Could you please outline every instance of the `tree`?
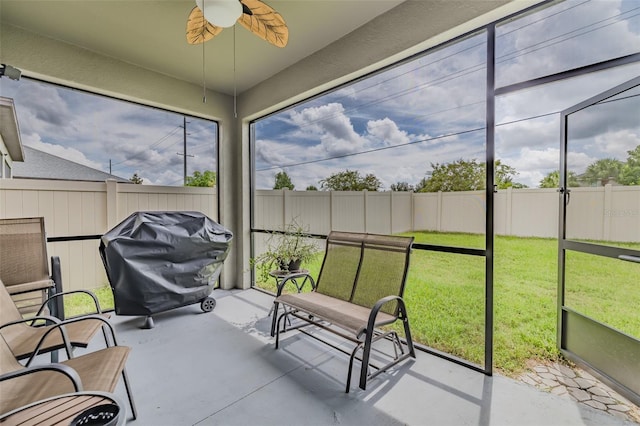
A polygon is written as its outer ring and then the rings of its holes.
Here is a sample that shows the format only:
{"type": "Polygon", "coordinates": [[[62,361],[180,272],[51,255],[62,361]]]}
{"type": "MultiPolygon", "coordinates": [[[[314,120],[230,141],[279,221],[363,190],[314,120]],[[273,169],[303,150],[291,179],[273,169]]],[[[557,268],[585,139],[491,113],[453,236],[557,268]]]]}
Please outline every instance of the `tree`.
{"type": "Polygon", "coordinates": [[[441,191],[445,192],[456,191],[464,191],[485,189],[485,179],[484,166],[476,161],[475,159],[468,161],[462,159],[449,163],[437,164],[430,163],[433,170],[430,177],[423,178],[418,184],[416,188],[418,192],[436,192],[441,191]]]}
{"type": "MultiPolygon", "coordinates": [[[[494,183],[498,189],[502,189],[513,188],[518,189],[523,188],[527,188],[527,185],[516,182],[512,182],[514,177],[519,174],[516,169],[512,167],[502,163],[501,160],[496,160],[495,165],[495,169],[494,173],[495,179],[494,183]]],[[[485,167],[483,163],[482,167],[483,171],[485,167]]]]}
{"type": "MultiPolygon", "coordinates": [[[[542,188],[560,188],[560,180],[559,171],[557,170],[548,173],[540,182],[539,187],[542,188]]],[[[568,180],[568,187],[579,187],[579,182],[577,176],[574,171],[569,171],[567,176],[568,180]]]]}
{"type": "Polygon", "coordinates": [[[187,176],[185,186],[196,187],[215,187],[217,178],[215,172],[207,170],[202,173],[199,171],[195,171],[192,176],[187,176]]]}
{"type": "Polygon", "coordinates": [[[622,166],[619,178],[619,182],[624,185],[640,185],[640,144],[635,149],[628,151],[628,157],[626,163],[622,166]]]}
{"type": "MultiPolygon", "coordinates": [[[[485,189],[486,173],[485,171],[486,167],[484,163],[479,163],[476,159],[468,160],[460,159],[451,163],[437,164],[430,163],[433,170],[430,177],[423,178],[416,186],[416,192],[434,192],[469,191],[485,189]]],[[[500,159],[495,162],[495,184],[498,189],[505,189],[510,187],[517,188],[525,188],[526,185],[512,181],[518,173],[514,168],[502,163],[500,159]]]]}
{"type": "Polygon", "coordinates": [[[318,189],[317,187],[313,185],[309,185],[308,187],[307,185],[306,191],[317,191],[318,189]]]}
{"type": "Polygon", "coordinates": [[[133,173],[135,174],[129,180],[135,184],[142,184],[143,182],[143,178],[139,177],[137,173],[133,173]]]}
{"type": "Polygon", "coordinates": [[[382,185],[379,179],[374,174],[368,174],[364,177],[360,176],[359,171],[355,171],[345,170],[347,171],[334,173],[327,178],[319,181],[320,185],[323,190],[346,191],[360,191],[364,190],[373,191],[378,191],[382,185]]]}
{"type": "Polygon", "coordinates": [[[624,163],[614,158],[603,158],[589,165],[585,173],[581,178],[588,184],[592,186],[603,186],[613,180],[617,182],[620,180],[620,173],[624,163]]]}
{"type": "Polygon", "coordinates": [[[391,191],[399,191],[397,192],[403,191],[405,192],[414,191],[414,187],[408,183],[406,182],[399,182],[395,183],[390,186],[391,191]]]}
{"type": "Polygon", "coordinates": [[[276,190],[280,189],[287,188],[292,191],[295,187],[290,178],[286,172],[282,171],[283,172],[278,172],[275,176],[275,181],[273,189],[276,190]]]}

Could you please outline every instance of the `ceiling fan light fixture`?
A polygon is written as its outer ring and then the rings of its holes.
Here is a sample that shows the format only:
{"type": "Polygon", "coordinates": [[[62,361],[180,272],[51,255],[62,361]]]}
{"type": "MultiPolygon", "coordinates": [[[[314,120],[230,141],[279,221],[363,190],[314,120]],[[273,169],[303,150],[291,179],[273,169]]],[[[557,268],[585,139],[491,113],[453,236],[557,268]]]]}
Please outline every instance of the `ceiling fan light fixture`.
{"type": "Polygon", "coordinates": [[[206,20],[213,25],[225,28],[233,26],[241,16],[243,11],[243,7],[239,0],[196,0],[196,4],[203,13],[206,20]]]}

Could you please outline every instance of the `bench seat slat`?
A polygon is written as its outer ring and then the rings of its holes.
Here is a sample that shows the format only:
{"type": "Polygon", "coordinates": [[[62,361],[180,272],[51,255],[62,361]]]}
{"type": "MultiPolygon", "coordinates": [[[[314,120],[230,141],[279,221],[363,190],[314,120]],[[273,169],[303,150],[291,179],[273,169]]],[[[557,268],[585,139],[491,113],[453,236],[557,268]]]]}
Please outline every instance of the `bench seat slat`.
{"type": "MultiPolygon", "coordinates": [[[[361,306],[316,292],[292,294],[281,295],[275,301],[310,314],[329,322],[353,334],[355,338],[360,339],[362,333],[366,328],[371,310],[370,308],[361,306]]],[[[375,322],[377,326],[392,323],[398,318],[383,312],[379,312],[375,322]]]]}

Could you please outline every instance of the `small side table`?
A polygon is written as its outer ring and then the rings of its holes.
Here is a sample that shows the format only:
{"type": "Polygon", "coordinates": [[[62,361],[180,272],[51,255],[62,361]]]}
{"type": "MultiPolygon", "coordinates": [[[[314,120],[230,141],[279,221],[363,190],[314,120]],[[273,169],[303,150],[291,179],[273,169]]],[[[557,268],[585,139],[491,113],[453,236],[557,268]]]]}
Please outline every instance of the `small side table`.
{"type": "MultiPolygon", "coordinates": [[[[297,292],[300,293],[307,282],[310,281],[313,288],[315,284],[312,278],[308,275],[309,271],[305,269],[301,269],[299,270],[276,270],[269,272],[269,275],[276,280],[277,290],[276,297],[282,294],[282,290],[287,283],[292,283],[295,287],[297,292]]],[[[274,336],[278,310],[278,305],[275,301],[268,315],[272,315],[272,319],[271,336],[274,336]]]]}
{"type": "Polygon", "coordinates": [[[115,423],[119,426],[126,424],[126,413],[125,406],[119,401],[115,395],[106,392],[88,391],[60,395],[32,403],[28,405],[21,407],[0,416],[0,425],[13,425],[17,424],[24,425],[52,426],[61,425],[68,426],[73,419],[81,413],[95,406],[106,404],[115,404],[121,409],[115,423]]]}
{"type": "Polygon", "coordinates": [[[275,278],[277,287],[277,295],[281,294],[283,286],[288,282],[293,283],[296,288],[298,293],[300,292],[308,279],[308,270],[304,269],[298,270],[276,270],[269,272],[270,276],[275,278]],[[300,278],[304,278],[299,284],[298,281],[300,278]]]}

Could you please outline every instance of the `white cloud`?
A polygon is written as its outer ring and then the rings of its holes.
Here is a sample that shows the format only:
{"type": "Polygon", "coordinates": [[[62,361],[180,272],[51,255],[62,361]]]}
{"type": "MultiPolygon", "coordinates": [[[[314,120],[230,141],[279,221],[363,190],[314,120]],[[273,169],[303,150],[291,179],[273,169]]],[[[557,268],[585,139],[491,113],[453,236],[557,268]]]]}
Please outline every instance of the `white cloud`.
{"type": "Polygon", "coordinates": [[[317,107],[305,108],[299,112],[295,110],[291,111],[290,116],[294,124],[298,126],[299,132],[307,138],[312,138],[320,141],[320,145],[315,149],[318,153],[323,152],[330,156],[341,155],[356,152],[363,149],[366,144],[366,140],[359,135],[354,129],[350,118],[344,114],[344,107],[338,103],[331,103],[317,107]]]}
{"type": "Polygon", "coordinates": [[[598,135],[595,139],[595,145],[602,153],[606,153],[604,157],[609,158],[614,158],[622,161],[626,161],[628,156],[628,151],[633,150],[636,146],[640,145],[640,128],[636,129],[628,129],[606,133],[608,134],[598,135]]]}
{"type": "Polygon", "coordinates": [[[367,123],[367,132],[370,139],[378,141],[382,145],[387,146],[405,144],[411,142],[412,140],[407,132],[398,128],[397,124],[387,117],[381,120],[372,120],[367,123]]]}

